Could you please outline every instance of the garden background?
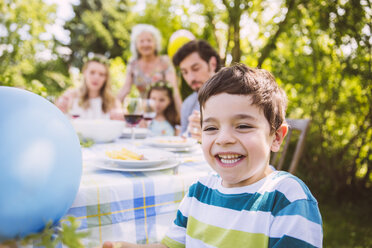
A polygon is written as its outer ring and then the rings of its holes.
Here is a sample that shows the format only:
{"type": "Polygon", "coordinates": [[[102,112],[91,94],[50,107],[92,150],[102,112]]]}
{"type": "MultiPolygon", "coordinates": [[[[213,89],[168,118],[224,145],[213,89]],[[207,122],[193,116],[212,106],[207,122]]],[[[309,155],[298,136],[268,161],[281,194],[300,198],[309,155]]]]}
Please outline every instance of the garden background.
{"type": "MultiPolygon", "coordinates": [[[[180,29],[189,29],[196,37],[209,41],[219,52],[226,66],[238,61],[253,67],[261,67],[272,72],[289,97],[288,118],[311,118],[310,129],[306,139],[305,150],[296,173],[309,187],[318,200],[324,223],[324,247],[372,247],[372,151],[372,2],[368,0],[191,0],[184,1],[170,0],[79,0],[66,1],[71,13],[67,13],[51,0],[1,0],[0,5],[0,85],[20,87],[31,91],[52,100],[68,88],[78,85],[80,76],[79,71],[83,58],[92,52],[104,54],[110,58],[113,85],[115,93],[124,82],[125,69],[131,55],[129,49],[131,28],[138,23],[148,23],[158,27],[163,36],[162,53],[166,53],[169,39],[173,32],[180,29]]],[[[184,82],[180,81],[182,96],[186,97],[190,90],[184,82]]]]}

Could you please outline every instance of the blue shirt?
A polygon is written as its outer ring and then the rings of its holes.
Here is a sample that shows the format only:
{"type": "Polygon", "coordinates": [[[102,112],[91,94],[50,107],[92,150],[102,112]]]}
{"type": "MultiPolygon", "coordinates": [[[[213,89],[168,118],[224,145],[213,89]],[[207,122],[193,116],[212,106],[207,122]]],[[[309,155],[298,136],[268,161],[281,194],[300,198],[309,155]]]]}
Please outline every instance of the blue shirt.
{"type": "Polygon", "coordinates": [[[187,127],[189,123],[188,118],[191,114],[192,114],[193,110],[200,110],[200,106],[198,100],[198,93],[196,92],[194,92],[186,98],[183,103],[181,109],[181,134],[182,134],[187,131],[187,127]]]}
{"type": "Polygon", "coordinates": [[[171,124],[167,121],[166,120],[162,121],[152,120],[152,121],[149,127],[151,134],[155,136],[173,136],[175,135],[175,131],[171,124]]]}

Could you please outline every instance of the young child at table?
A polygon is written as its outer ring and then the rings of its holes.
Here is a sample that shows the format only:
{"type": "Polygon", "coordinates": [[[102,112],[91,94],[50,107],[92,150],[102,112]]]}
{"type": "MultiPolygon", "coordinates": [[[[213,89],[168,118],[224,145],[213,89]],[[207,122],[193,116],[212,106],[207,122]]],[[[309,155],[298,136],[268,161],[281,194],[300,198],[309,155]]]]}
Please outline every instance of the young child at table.
{"type": "Polygon", "coordinates": [[[159,136],[175,136],[175,127],[179,122],[179,118],[178,113],[176,109],[174,100],[173,95],[173,89],[167,82],[159,81],[152,85],[149,90],[147,95],[148,99],[152,100],[156,114],[155,118],[152,121],[149,126],[150,131],[152,135],[159,136]]]}
{"type": "Polygon", "coordinates": [[[92,54],[92,56],[86,58],[82,69],[83,77],[83,81],[79,89],[70,89],[63,93],[57,100],[55,104],[63,113],[67,114],[73,118],[90,119],[107,119],[124,120],[120,102],[113,96],[111,87],[109,71],[109,61],[105,56],[98,54],[92,54]]]}
{"type": "MultiPolygon", "coordinates": [[[[322,247],[322,222],[317,202],[305,184],[298,178],[284,171],[277,171],[269,165],[270,153],[278,151],[288,129],[285,120],[286,98],[285,93],[279,88],[272,75],[265,70],[249,68],[243,65],[235,65],[229,68],[224,68],[204,84],[199,92],[198,98],[201,108],[202,144],[204,155],[209,164],[218,174],[203,178],[191,186],[187,195],[181,203],[175,220],[160,244],[146,245],[146,247],[317,247],[322,247]]],[[[124,242],[116,247],[139,247],[124,242]]],[[[105,242],[104,247],[112,247],[113,243],[105,242]]]]}

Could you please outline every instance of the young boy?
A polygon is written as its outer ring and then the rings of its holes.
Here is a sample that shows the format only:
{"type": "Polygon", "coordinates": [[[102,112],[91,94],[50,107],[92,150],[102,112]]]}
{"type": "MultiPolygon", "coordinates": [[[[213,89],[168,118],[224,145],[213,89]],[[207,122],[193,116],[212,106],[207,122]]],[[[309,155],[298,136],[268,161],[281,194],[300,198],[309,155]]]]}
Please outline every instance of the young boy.
{"type": "MultiPolygon", "coordinates": [[[[240,247],[322,247],[322,222],[316,199],[312,195],[306,185],[298,178],[286,172],[276,171],[269,165],[270,153],[278,151],[288,128],[285,122],[286,95],[278,86],[271,74],[265,70],[249,68],[243,65],[236,65],[229,68],[224,68],[205,83],[199,92],[198,98],[201,106],[202,146],[205,158],[218,175],[203,178],[191,186],[187,195],[180,204],[176,219],[161,244],[145,246],[149,247],[240,247]]],[[[139,247],[125,243],[122,243],[122,247],[139,247]]]]}

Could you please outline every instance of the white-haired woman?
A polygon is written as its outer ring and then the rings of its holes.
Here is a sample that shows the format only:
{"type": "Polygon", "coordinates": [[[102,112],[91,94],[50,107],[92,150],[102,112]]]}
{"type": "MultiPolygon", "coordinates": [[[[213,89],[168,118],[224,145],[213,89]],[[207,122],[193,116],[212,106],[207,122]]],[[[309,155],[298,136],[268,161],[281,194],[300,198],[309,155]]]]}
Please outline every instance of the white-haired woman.
{"type": "Polygon", "coordinates": [[[116,97],[121,101],[129,94],[132,84],[136,85],[142,98],[146,98],[146,89],[152,84],[159,81],[165,81],[170,83],[174,89],[174,100],[178,113],[180,113],[182,102],[177,83],[176,74],[173,66],[167,55],[158,55],[161,50],[161,36],[159,30],[154,27],[154,26],[146,24],[139,24],[133,27],[131,37],[131,44],[130,48],[132,53],[132,59],[127,68],[126,79],[124,84],[116,97]]]}

